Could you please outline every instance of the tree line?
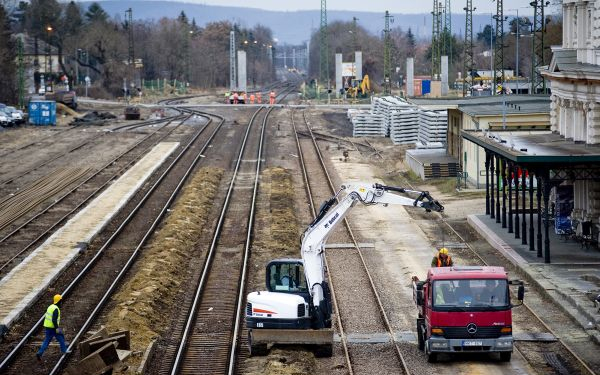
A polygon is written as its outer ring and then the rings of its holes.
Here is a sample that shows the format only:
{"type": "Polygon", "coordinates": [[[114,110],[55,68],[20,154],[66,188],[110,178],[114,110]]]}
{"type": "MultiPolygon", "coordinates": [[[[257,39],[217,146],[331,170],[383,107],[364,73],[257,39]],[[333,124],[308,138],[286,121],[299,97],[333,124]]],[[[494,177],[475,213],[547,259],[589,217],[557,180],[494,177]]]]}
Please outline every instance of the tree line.
{"type": "Polygon", "coordinates": [[[56,0],[32,0],[28,2],[3,1],[0,5],[0,57],[1,65],[0,76],[6,84],[0,88],[0,101],[14,102],[16,94],[16,35],[22,33],[38,43],[42,41],[52,46],[57,52],[60,71],[50,78],[58,81],[61,75],[67,75],[71,83],[81,83],[85,74],[89,73],[97,96],[116,96],[122,93],[124,79],[140,84],[141,79],[151,80],[156,79],[185,82],[191,86],[208,88],[229,86],[229,45],[230,31],[235,29],[237,49],[246,49],[248,62],[248,78],[251,84],[259,85],[272,81],[274,73],[271,59],[267,49],[274,45],[271,29],[259,25],[249,28],[240,27],[227,21],[213,22],[200,27],[183,12],[175,19],[164,18],[157,21],[134,20],[130,26],[125,16],[110,17],[100,4],[94,2],[84,9],[76,2],[60,3],[56,0]],[[131,51],[137,64],[130,64],[131,51]],[[133,35],[133,46],[130,45],[130,30],[133,35]]]}

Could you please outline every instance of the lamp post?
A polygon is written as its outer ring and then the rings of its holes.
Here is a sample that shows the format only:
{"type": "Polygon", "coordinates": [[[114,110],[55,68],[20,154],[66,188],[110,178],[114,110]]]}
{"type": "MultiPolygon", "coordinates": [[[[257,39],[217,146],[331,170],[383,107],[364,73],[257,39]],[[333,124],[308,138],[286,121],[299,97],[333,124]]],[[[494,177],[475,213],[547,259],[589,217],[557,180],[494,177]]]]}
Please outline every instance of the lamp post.
{"type": "Polygon", "coordinates": [[[51,25],[48,25],[46,28],[47,35],[46,48],[47,55],[46,58],[46,64],[45,71],[51,73],[52,71],[52,63],[50,59],[51,53],[50,39],[53,29],[51,25]]]}

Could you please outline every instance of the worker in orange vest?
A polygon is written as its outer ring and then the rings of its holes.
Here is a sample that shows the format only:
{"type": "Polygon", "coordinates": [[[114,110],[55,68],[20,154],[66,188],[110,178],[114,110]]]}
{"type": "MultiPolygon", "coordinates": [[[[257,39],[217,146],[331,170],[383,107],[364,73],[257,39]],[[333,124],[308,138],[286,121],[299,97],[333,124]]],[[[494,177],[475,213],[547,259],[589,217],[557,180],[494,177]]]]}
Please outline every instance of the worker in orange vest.
{"type": "Polygon", "coordinates": [[[254,94],[250,94],[250,103],[253,104],[254,104],[255,100],[255,96],[254,94]]]}
{"type": "Polygon", "coordinates": [[[238,93],[236,92],[234,92],[233,97],[233,104],[238,104],[238,93]]]}
{"type": "Polygon", "coordinates": [[[261,104],[262,100],[262,96],[260,90],[257,94],[256,99],[257,99],[257,103],[260,104],[261,104]]]}
{"type": "Polygon", "coordinates": [[[270,94],[270,103],[271,105],[275,104],[275,100],[276,96],[274,91],[271,91],[270,94]]]}
{"type": "Polygon", "coordinates": [[[453,266],[453,262],[449,254],[448,250],[444,247],[439,250],[439,251],[437,255],[433,257],[431,264],[431,267],[451,267],[453,266]]]}

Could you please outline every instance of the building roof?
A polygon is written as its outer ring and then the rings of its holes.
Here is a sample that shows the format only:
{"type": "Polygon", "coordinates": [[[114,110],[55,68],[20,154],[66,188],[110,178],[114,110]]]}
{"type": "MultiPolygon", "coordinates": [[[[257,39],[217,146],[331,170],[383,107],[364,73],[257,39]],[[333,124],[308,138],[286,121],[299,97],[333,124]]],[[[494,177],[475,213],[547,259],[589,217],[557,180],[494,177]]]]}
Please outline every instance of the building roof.
{"type": "MultiPolygon", "coordinates": [[[[30,36],[27,34],[22,33],[16,35],[16,38],[22,38],[24,45],[24,56],[30,55],[31,56],[35,55],[35,38],[30,36]]],[[[47,55],[49,51],[51,55],[57,55],[59,50],[54,46],[48,45],[45,41],[38,37],[37,42],[38,46],[37,50],[39,55],[47,55]]]]}
{"type": "Polygon", "coordinates": [[[574,164],[594,162],[600,162],[600,145],[589,145],[568,140],[556,133],[535,131],[529,132],[513,132],[509,133],[503,132],[488,132],[469,130],[463,130],[461,134],[463,138],[475,143],[482,147],[517,163],[551,163],[574,164]]]}
{"type": "Polygon", "coordinates": [[[505,97],[498,95],[493,96],[473,97],[450,99],[409,99],[409,102],[423,106],[445,106],[449,109],[457,109],[473,117],[492,116],[498,116],[503,114],[504,110],[506,114],[523,114],[546,113],[550,113],[550,97],[547,95],[506,95],[505,97]],[[506,100],[506,106],[505,111],[503,108],[503,101],[506,100]]]}
{"type": "Polygon", "coordinates": [[[553,50],[553,56],[550,65],[544,69],[539,70],[543,74],[559,77],[563,76],[570,78],[590,78],[588,77],[581,77],[581,73],[590,76],[596,75],[600,77],[600,66],[592,64],[577,62],[577,49],[572,49],[557,48],[553,50]]]}

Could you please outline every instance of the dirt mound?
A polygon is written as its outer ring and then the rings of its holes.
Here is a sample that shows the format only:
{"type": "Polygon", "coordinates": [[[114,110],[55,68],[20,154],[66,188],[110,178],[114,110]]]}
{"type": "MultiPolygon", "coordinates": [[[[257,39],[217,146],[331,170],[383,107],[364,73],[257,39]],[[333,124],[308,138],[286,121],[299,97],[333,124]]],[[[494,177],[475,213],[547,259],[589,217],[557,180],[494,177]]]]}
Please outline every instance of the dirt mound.
{"type": "MultiPolygon", "coordinates": [[[[300,229],[295,207],[295,193],[292,172],[283,168],[275,167],[264,171],[261,180],[261,200],[257,214],[256,232],[252,250],[251,263],[251,270],[248,288],[249,291],[264,290],[264,267],[271,259],[288,257],[295,258],[300,258],[300,229]]],[[[267,357],[249,357],[243,365],[245,374],[256,375],[260,374],[277,375],[284,375],[315,374],[317,366],[313,353],[304,348],[273,348],[267,357]]]]}
{"type": "MultiPolygon", "coordinates": [[[[164,317],[179,290],[183,274],[185,274],[190,256],[202,229],[208,218],[223,170],[209,167],[201,169],[186,186],[172,208],[163,225],[155,234],[141,256],[131,273],[132,277],[124,284],[113,298],[112,309],[106,314],[107,320],[103,323],[109,331],[131,330],[131,342],[133,351],[143,352],[152,340],[162,334],[169,317],[164,317]]],[[[140,356],[129,358],[127,364],[132,372],[139,364],[140,356]]]]}

